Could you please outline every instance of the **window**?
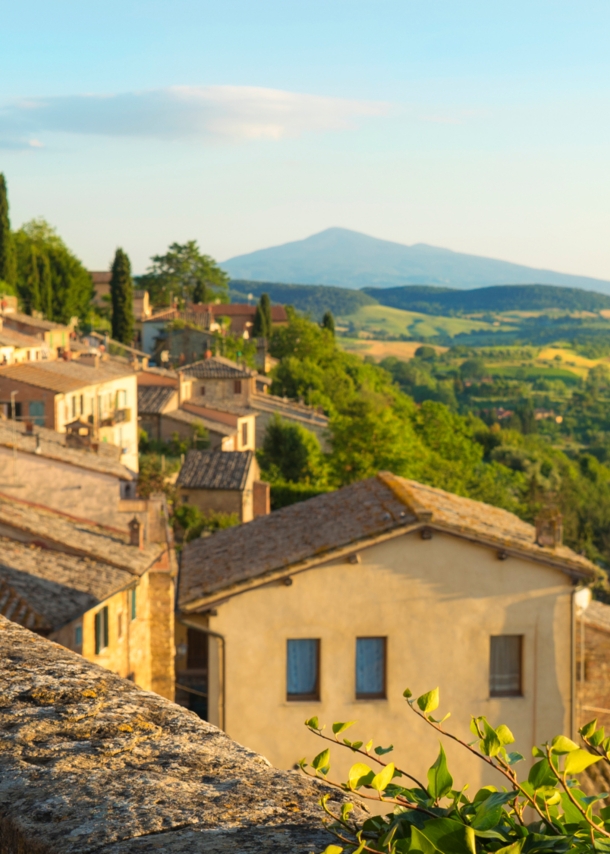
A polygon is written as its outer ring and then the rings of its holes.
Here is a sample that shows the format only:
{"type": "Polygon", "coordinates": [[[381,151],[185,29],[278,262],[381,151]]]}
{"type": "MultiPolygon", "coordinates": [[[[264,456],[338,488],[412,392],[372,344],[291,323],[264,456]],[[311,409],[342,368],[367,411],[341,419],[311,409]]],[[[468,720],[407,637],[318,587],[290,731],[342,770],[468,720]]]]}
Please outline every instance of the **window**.
{"type": "Polygon", "coordinates": [[[84,415],[85,410],[84,403],[84,396],[82,393],[80,396],[79,402],[80,406],[79,407],[80,411],[80,415],[84,415]]]}
{"type": "Polygon", "coordinates": [[[108,607],[105,606],[95,614],[95,653],[98,654],[104,649],[108,647],[108,607]]]}
{"type": "Polygon", "coordinates": [[[500,635],[490,637],[490,697],[522,696],[522,661],[523,635],[500,635]]]}
{"type": "Polygon", "coordinates": [[[126,390],[119,390],[117,393],[117,409],[122,409],[126,408],[127,404],[127,394],[126,390]]]}
{"type": "Polygon", "coordinates": [[[74,642],[75,646],[79,648],[82,647],[82,624],[78,624],[80,625],[75,626],[74,638],[74,642]]]}
{"type": "Polygon", "coordinates": [[[205,396],[206,391],[205,390],[205,386],[201,386],[200,389],[200,394],[203,396],[205,396]]]}
{"type": "Polygon", "coordinates": [[[44,426],[45,422],[45,405],[44,401],[30,401],[28,404],[28,412],[30,420],[34,423],[40,426],[44,426]]]}
{"type": "Polygon", "coordinates": [[[119,639],[122,638],[123,634],[123,613],[119,612],[117,616],[117,635],[119,639]]]}
{"type": "Polygon", "coordinates": [[[318,700],[320,693],[320,641],[316,639],[288,639],[287,644],[287,700],[318,700]]]}
{"type": "Polygon", "coordinates": [[[137,609],[136,588],[134,588],[129,592],[130,610],[130,619],[133,620],[137,617],[137,609]]]}
{"type": "Polygon", "coordinates": [[[77,396],[73,395],[71,399],[71,415],[72,419],[76,418],[77,412],[77,396]]]}
{"type": "Polygon", "coordinates": [[[365,637],[356,639],[356,699],[384,699],[386,695],[386,637],[365,637]]]}
{"type": "Polygon", "coordinates": [[[242,381],[240,380],[235,380],[234,383],[234,394],[241,394],[242,392],[242,381]]]}
{"type": "Polygon", "coordinates": [[[187,669],[192,669],[207,670],[208,664],[208,638],[207,634],[196,629],[187,628],[187,669]]]}
{"type": "Polygon", "coordinates": [[[248,443],[248,423],[243,421],[242,426],[242,447],[246,447],[248,443]]]}

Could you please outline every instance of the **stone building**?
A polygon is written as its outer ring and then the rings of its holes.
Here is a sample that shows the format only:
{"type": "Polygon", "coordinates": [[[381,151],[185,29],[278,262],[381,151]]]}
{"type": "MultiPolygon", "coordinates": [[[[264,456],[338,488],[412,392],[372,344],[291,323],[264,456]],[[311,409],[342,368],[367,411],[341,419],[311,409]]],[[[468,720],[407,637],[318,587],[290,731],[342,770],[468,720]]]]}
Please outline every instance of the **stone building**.
{"type": "Polygon", "coordinates": [[[135,519],[129,535],[21,501],[0,497],[0,614],[79,653],[89,660],[130,679],[143,688],[173,699],[174,691],[174,582],[176,570],[171,539],[161,503],[157,507],[157,516],[145,527],[135,519]]]}
{"type": "Polygon", "coordinates": [[[236,514],[241,522],[248,522],[256,517],[270,513],[270,484],[261,481],[259,467],[253,451],[208,451],[190,450],[180,471],[176,485],[181,503],[195,506],[205,514],[212,512],[236,514]]]}
{"type": "MultiPolygon", "coordinates": [[[[94,851],[141,854],[229,854],[306,854],[323,849],[334,840],[323,828],[319,797],[327,792],[335,809],[341,806],[342,794],[318,782],[272,768],[268,761],[183,709],[116,676],[0,617],[0,777],[2,784],[0,815],[0,843],[3,851],[45,854],[89,854],[94,851]]],[[[317,750],[318,742],[312,735],[309,752],[317,750]]]]}
{"type": "Polygon", "coordinates": [[[578,694],[578,705],[579,727],[597,717],[599,725],[608,728],[610,724],[610,607],[600,601],[585,602],[576,615],[576,674],[578,694]]]}
{"type": "Polygon", "coordinates": [[[6,330],[12,330],[25,335],[37,338],[43,344],[52,357],[69,352],[71,348],[72,327],[46,320],[41,317],[33,316],[14,311],[2,311],[2,327],[6,330]]]}
{"type": "Polygon", "coordinates": [[[11,406],[11,416],[24,421],[31,421],[64,434],[68,425],[80,419],[84,428],[90,424],[97,440],[118,446],[121,450],[121,462],[134,472],[138,471],[137,391],[136,374],[130,365],[113,359],[101,360],[98,355],[84,354],[77,360],[63,360],[26,363],[0,368],[0,406],[11,406]]]}
{"type": "MultiPolygon", "coordinates": [[[[596,577],[598,568],[560,543],[558,525],[540,532],[508,512],[383,472],[374,477],[187,544],[182,553],[178,601],[177,670],[188,669],[188,629],[202,631],[207,642],[208,720],[221,724],[231,736],[260,750],[278,767],[288,768],[309,750],[302,720],[316,714],[322,722],[358,720],[352,736],[395,745],[397,764],[407,763],[423,774],[438,747],[433,734],[422,730],[406,731],[403,692],[407,686],[417,694],[441,686],[441,715],[451,711],[465,734],[469,715],[486,715],[492,724],[508,723],[516,738],[515,749],[531,758],[531,747],[559,733],[574,734],[577,722],[574,664],[575,591],[596,577]]],[[[478,760],[471,761],[448,746],[449,765],[460,767],[460,783],[489,783],[478,760]]]]}

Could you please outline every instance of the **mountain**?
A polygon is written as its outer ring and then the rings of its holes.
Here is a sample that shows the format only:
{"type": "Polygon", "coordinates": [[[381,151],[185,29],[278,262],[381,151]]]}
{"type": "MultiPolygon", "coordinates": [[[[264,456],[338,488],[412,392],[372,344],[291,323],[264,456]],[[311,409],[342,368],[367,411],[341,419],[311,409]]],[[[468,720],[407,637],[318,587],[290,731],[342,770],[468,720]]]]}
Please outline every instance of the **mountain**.
{"type": "Polygon", "coordinates": [[[464,289],[507,284],[547,284],[588,289],[610,294],[610,281],[601,280],[526,267],[508,262],[455,252],[425,244],[406,245],[378,239],[358,232],[340,228],[330,228],[308,238],[234,257],[222,263],[222,267],[235,279],[292,283],[306,282],[352,288],[384,288],[415,284],[438,285],[464,289]]]}
{"type": "Polygon", "coordinates": [[[367,294],[382,305],[405,310],[437,315],[486,311],[495,313],[514,311],[542,311],[553,309],[568,311],[578,311],[597,312],[602,309],[610,309],[610,295],[575,288],[546,285],[497,285],[490,287],[459,291],[453,289],[424,286],[413,286],[382,288],[365,288],[361,293],[367,294]]]}

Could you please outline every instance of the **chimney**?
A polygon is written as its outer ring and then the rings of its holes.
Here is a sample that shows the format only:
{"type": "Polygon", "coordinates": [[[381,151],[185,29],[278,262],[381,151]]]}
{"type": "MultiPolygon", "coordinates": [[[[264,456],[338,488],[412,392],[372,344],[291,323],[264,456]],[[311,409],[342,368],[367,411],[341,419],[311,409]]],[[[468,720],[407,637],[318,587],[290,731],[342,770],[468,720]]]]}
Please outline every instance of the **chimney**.
{"type": "Polygon", "coordinates": [[[144,547],[144,526],[135,515],[129,523],[130,545],[136,546],[142,551],[144,547]]]}
{"type": "Polygon", "coordinates": [[[97,368],[99,367],[100,357],[98,353],[82,353],[79,359],[79,363],[82,364],[97,368]]]}
{"type": "Polygon", "coordinates": [[[554,548],[562,544],[563,530],[562,515],[556,508],[546,508],[541,511],[536,518],[535,522],[536,534],[536,543],[540,546],[554,548]]]}

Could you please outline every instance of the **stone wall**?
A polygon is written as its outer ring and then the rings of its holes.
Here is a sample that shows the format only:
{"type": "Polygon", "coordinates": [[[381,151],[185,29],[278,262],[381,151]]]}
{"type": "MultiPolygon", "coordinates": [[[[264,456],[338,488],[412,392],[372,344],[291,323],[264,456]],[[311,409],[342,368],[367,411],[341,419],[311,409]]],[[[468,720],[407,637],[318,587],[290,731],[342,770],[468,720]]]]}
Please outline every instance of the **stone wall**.
{"type": "MultiPolygon", "coordinates": [[[[0,617],[0,854],[149,854],[166,851],[170,854],[234,854],[304,854],[322,850],[332,840],[321,828],[318,801],[322,786],[296,773],[274,770],[264,758],[234,742],[216,728],[187,711],[112,674],[0,617]]],[[[312,737],[312,755],[318,745],[312,737]]],[[[341,797],[332,789],[333,800],[341,797]]]]}

